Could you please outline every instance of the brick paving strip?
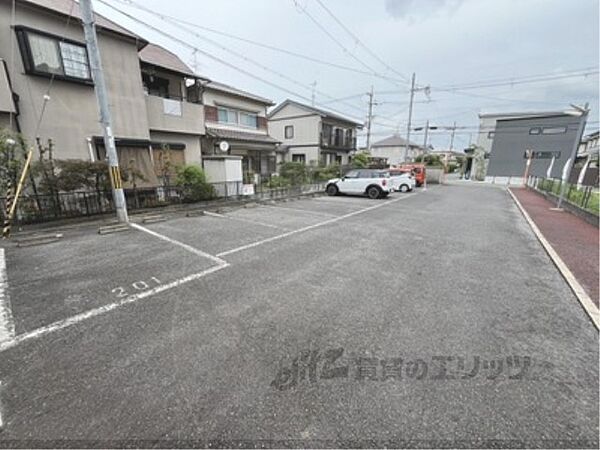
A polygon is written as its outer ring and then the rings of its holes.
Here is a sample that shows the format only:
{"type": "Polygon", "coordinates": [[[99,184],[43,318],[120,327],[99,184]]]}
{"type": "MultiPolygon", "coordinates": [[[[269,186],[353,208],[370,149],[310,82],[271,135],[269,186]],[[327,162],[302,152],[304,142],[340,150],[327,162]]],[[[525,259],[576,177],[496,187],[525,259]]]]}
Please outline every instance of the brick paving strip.
{"type": "MultiPolygon", "coordinates": [[[[565,211],[561,212],[550,210],[556,205],[530,189],[520,188],[510,188],[510,191],[526,212],[549,244],[581,286],[595,307],[594,313],[598,315],[599,297],[599,229],[576,216],[565,211]]],[[[557,266],[561,269],[560,264],[554,261],[557,266]]],[[[569,283],[575,291],[573,284],[569,283]]],[[[566,278],[565,272],[561,271],[566,278]]]]}

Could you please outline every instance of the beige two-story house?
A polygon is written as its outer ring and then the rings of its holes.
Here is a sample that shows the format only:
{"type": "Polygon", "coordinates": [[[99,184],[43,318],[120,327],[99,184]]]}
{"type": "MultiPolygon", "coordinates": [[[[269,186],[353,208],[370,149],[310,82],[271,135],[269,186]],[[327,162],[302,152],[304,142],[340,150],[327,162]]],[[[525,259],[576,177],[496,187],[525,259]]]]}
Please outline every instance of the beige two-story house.
{"type": "Polygon", "coordinates": [[[209,81],[203,85],[203,92],[202,96],[205,114],[205,135],[202,141],[202,153],[208,157],[225,156],[241,156],[242,169],[247,178],[256,175],[268,176],[277,171],[276,162],[276,150],[279,142],[270,135],[267,126],[267,108],[274,104],[271,100],[249,93],[227,85],[213,81],[209,81]]]}
{"type": "Polygon", "coordinates": [[[342,165],[348,164],[350,153],[356,150],[356,138],[358,129],[362,129],[363,125],[342,116],[288,99],[269,112],[269,132],[276,139],[282,142],[280,149],[284,161],[291,161],[312,164],[328,165],[336,163],[342,165]]]}
{"type": "MultiPolygon", "coordinates": [[[[0,125],[22,133],[31,145],[38,135],[43,143],[51,139],[54,145],[54,158],[62,159],[98,160],[105,157],[97,104],[81,22],[78,2],[71,0],[17,0],[11,1],[0,1],[0,125]]],[[[96,28],[109,97],[113,128],[120,164],[124,167],[133,166],[143,174],[147,185],[157,185],[162,171],[156,159],[164,160],[165,148],[176,163],[201,162],[200,137],[204,132],[204,109],[199,103],[199,86],[203,80],[196,76],[173,54],[148,42],[130,31],[101,16],[96,14],[96,28]]]]}

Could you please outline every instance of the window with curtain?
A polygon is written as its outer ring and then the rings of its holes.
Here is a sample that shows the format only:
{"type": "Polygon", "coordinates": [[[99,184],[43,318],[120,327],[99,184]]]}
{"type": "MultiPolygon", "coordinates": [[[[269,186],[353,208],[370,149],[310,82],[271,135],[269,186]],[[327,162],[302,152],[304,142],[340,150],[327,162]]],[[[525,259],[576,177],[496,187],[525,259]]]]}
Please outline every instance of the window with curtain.
{"type": "Polygon", "coordinates": [[[90,79],[90,71],[87,58],[87,51],[85,47],[64,42],[60,42],[60,50],[62,58],[65,75],[78,78],[86,79],[90,79]]]}
{"type": "Polygon", "coordinates": [[[38,75],[52,76],[68,80],[80,80],[86,82],[92,82],[87,50],[85,45],[44,33],[18,27],[16,30],[26,72],[38,75]]]}
{"type": "Polygon", "coordinates": [[[218,107],[218,122],[226,124],[239,125],[243,127],[254,128],[254,129],[258,128],[258,118],[256,114],[223,107],[218,107]]]}
{"type": "Polygon", "coordinates": [[[53,74],[62,75],[63,71],[58,45],[58,42],[54,39],[45,36],[33,34],[29,34],[29,42],[31,50],[31,56],[33,60],[33,65],[37,71],[53,74]]]}

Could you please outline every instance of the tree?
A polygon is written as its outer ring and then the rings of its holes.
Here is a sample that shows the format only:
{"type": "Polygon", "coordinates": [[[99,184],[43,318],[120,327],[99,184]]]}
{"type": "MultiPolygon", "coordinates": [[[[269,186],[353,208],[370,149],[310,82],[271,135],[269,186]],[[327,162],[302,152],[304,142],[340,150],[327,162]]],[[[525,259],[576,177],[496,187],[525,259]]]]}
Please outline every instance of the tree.
{"type": "Polygon", "coordinates": [[[367,152],[362,151],[354,155],[352,159],[351,166],[354,168],[365,168],[368,166],[369,162],[370,154],[367,152]]]}
{"type": "Polygon", "coordinates": [[[199,166],[193,165],[186,165],[177,168],[176,185],[182,188],[183,201],[188,202],[195,202],[205,200],[209,200],[215,197],[216,193],[214,187],[207,181],[205,173],[199,166]]]}
{"type": "Polygon", "coordinates": [[[19,175],[21,171],[23,163],[22,155],[26,153],[25,144],[22,138],[16,134],[6,129],[0,130],[0,189],[3,190],[0,195],[5,196],[6,190],[11,189],[14,191],[18,182],[19,175]]]}

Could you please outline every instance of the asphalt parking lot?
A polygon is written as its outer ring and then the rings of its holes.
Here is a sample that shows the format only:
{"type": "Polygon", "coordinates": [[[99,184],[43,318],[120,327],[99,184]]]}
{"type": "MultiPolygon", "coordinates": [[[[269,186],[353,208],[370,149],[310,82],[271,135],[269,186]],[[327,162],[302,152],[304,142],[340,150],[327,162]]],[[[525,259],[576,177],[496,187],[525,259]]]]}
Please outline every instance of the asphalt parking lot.
{"type": "Polygon", "coordinates": [[[6,268],[5,296],[10,299],[13,336],[0,341],[0,411],[3,423],[0,446],[183,446],[212,445],[293,446],[481,446],[598,447],[598,334],[505,191],[488,187],[445,186],[379,200],[353,197],[319,197],[231,210],[198,217],[178,217],[105,236],[75,230],[58,243],[26,248],[5,247],[6,268]]]}

